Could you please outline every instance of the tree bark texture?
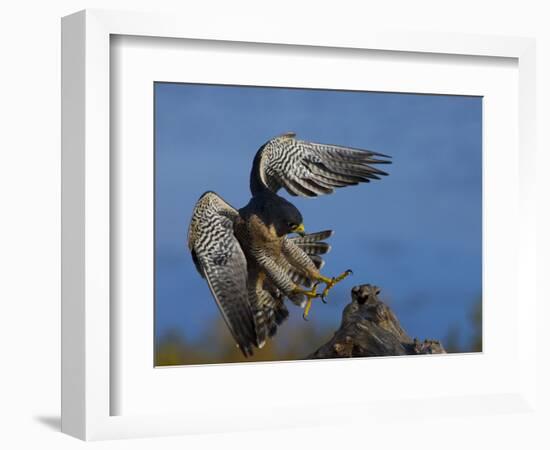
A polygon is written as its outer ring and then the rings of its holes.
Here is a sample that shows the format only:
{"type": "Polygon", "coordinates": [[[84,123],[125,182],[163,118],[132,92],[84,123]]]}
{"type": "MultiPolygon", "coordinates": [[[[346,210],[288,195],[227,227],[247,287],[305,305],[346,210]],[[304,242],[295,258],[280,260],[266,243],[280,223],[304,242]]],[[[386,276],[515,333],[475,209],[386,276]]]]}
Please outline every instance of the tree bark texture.
{"type": "Polygon", "coordinates": [[[408,355],[446,353],[440,342],[433,340],[420,340],[411,338],[401,326],[395,314],[388,306],[378,299],[380,288],[370,284],[355,286],[351,291],[352,302],[344,308],[341,325],[332,338],[309,356],[308,359],[359,357],[408,355]]]}

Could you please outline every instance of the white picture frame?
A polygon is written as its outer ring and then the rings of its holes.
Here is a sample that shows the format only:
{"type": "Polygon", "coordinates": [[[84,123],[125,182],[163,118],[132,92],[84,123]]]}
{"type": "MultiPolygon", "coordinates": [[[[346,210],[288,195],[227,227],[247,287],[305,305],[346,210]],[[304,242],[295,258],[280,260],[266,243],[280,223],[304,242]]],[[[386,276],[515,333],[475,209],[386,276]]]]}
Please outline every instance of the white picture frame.
{"type": "MultiPolygon", "coordinates": [[[[264,428],[268,416],[270,427],[308,425],[369,416],[392,418],[392,404],[400,400],[401,414],[416,412],[434,404],[441,413],[475,414],[499,411],[504,406],[518,413],[534,407],[536,394],[535,330],[528,318],[536,308],[535,278],[535,211],[533,202],[535,154],[535,47],[533,39],[449,34],[400,33],[380,30],[357,33],[340,25],[338,33],[327,35],[314,27],[283,29],[261,27],[254,23],[236,29],[229,24],[209,28],[186,17],[168,15],[88,10],[65,17],[62,23],[62,146],[62,430],[70,435],[89,440],[264,428]],[[113,378],[113,337],[117,335],[110,298],[113,291],[111,264],[112,234],[111,186],[115,177],[110,168],[112,143],[110,109],[113,101],[111,87],[111,39],[112,35],[151,37],[238,43],[281,44],[304,48],[331,48],[335,52],[352,49],[407,53],[411,59],[439,55],[509,58],[516,61],[519,86],[517,126],[519,140],[510,144],[519,156],[519,161],[508,161],[507,169],[517,170],[510,193],[519,202],[511,208],[514,217],[511,226],[515,233],[510,256],[516,269],[508,293],[515,301],[517,316],[510,316],[518,330],[507,345],[518,346],[523,342],[531,342],[512,362],[518,366],[516,371],[492,392],[445,392],[444,386],[433,395],[417,398],[398,394],[394,398],[366,400],[360,397],[340,404],[346,408],[330,408],[338,400],[330,399],[315,403],[306,399],[303,405],[281,398],[271,410],[258,410],[253,414],[218,397],[214,400],[198,395],[180,412],[144,408],[137,413],[113,413],[115,391],[122,388],[113,378]],[[517,302],[517,286],[522,286],[522,300],[517,302]]],[[[346,361],[346,365],[318,361],[311,363],[274,364],[234,367],[210,367],[209,372],[242,379],[246,370],[255,370],[258,376],[285,376],[283,372],[313,378],[320,368],[341,372],[366,370],[364,361],[346,361]]],[[[442,359],[418,359],[419,364],[406,368],[420,376],[423,370],[460,370],[461,366],[479,367],[480,359],[472,361],[472,355],[458,355],[442,359]]],[[[403,360],[385,359],[384,364],[392,370],[399,370],[403,360]]],[[[491,364],[492,353],[487,351],[481,364],[491,364]]],[[[185,384],[185,372],[180,377],[185,384]]]]}

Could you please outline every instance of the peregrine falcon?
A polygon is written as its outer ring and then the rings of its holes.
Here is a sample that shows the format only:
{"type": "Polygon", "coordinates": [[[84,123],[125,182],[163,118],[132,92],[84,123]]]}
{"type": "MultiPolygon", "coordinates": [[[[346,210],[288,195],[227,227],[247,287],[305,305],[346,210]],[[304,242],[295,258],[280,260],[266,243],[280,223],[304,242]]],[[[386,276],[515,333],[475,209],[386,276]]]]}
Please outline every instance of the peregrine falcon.
{"type": "Polygon", "coordinates": [[[350,274],[350,269],[331,279],[319,273],[324,262],[321,256],[329,251],[330,247],[324,240],[331,236],[332,230],[306,234],[301,214],[295,206],[276,194],[282,187],[292,196],[312,197],[332,193],[334,189],[379,179],[388,174],[372,165],[390,163],[389,156],[371,151],[299,140],[294,133],[287,133],[267,141],[257,152],[253,164],[250,179],[251,201],[238,211],[211,190],[203,194],[194,207],[188,233],[188,245],[195,265],[200,275],[205,278],[222,315],[234,339],[245,357],[252,355],[254,346],[260,349],[289,315],[283,300],[287,298],[304,309],[303,318],[307,318],[313,297],[324,299],[333,286],[350,274]],[[318,294],[317,286],[320,282],[325,284],[324,290],[318,294]]]}

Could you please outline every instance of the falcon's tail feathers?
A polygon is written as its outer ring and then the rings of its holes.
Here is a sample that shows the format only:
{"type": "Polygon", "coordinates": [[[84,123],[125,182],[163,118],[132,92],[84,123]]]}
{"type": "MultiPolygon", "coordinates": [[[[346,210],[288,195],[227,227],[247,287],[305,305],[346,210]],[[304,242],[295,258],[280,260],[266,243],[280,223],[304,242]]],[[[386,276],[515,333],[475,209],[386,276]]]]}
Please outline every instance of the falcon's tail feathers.
{"type": "Polygon", "coordinates": [[[249,290],[249,302],[253,305],[254,313],[254,318],[256,337],[256,344],[258,348],[262,348],[268,338],[273,337],[276,333],[278,326],[288,317],[289,313],[282,300],[272,295],[267,289],[258,289],[254,288],[249,290]]]}

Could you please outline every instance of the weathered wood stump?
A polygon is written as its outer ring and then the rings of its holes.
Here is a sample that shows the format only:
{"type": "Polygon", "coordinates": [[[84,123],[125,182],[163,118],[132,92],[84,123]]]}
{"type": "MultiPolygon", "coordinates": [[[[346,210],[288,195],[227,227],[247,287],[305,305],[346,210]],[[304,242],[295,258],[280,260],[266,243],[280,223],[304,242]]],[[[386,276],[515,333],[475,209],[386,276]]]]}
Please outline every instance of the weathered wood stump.
{"type": "Polygon", "coordinates": [[[420,341],[412,338],[403,330],[396,316],[390,308],[378,299],[381,290],[376,286],[368,284],[353,287],[351,293],[352,301],[344,309],[341,325],[330,341],[323,345],[307,358],[311,359],[384,356],[446,353],[439,341],[429,340],[420,341]]]}

